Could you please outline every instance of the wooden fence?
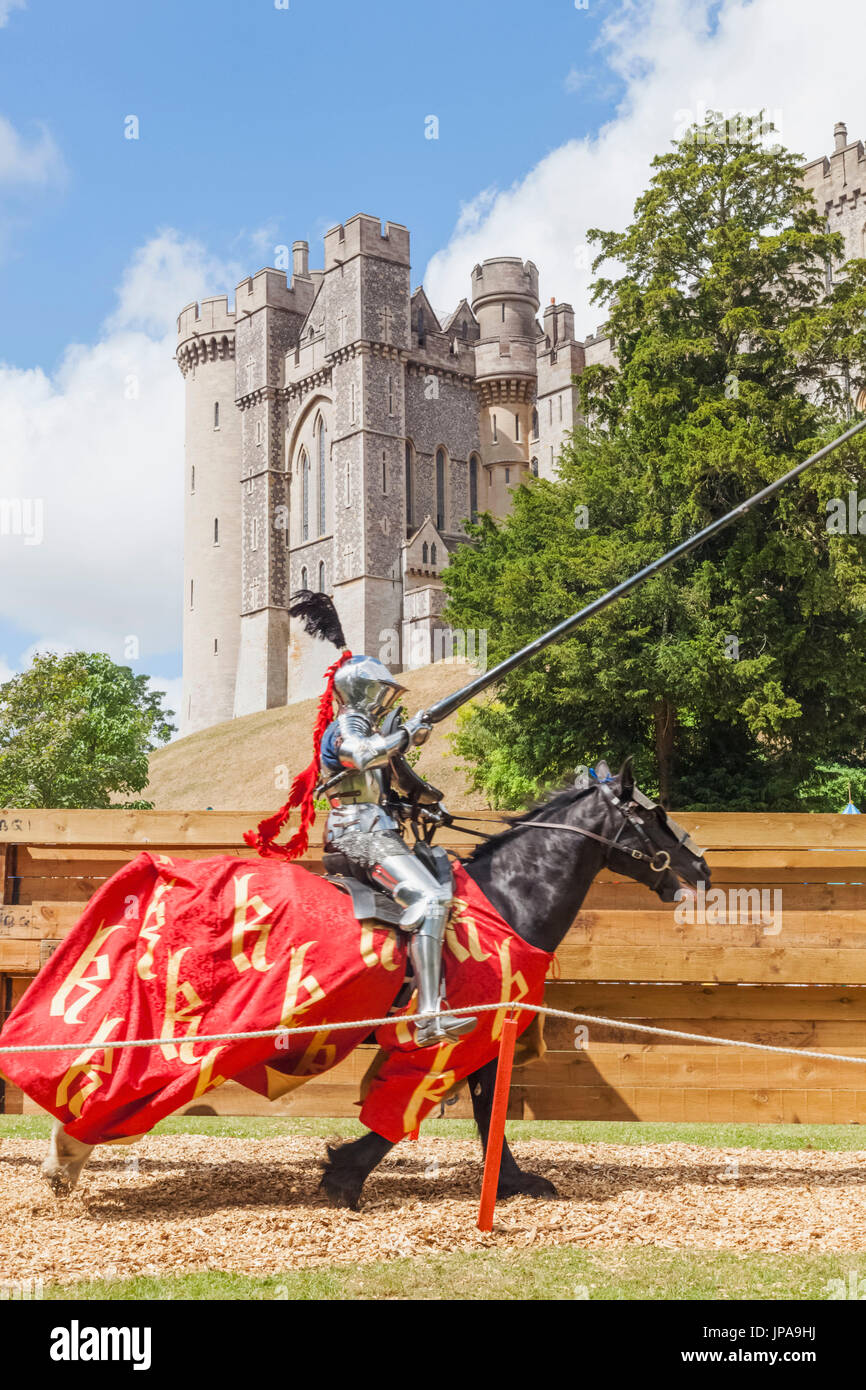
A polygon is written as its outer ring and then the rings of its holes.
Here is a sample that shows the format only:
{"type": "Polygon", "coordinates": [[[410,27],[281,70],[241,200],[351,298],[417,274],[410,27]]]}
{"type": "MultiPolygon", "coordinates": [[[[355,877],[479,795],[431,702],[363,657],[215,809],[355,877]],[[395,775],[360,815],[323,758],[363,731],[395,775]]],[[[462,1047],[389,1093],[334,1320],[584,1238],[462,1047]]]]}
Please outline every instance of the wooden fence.
{"type": "MultiPolygon", "coordinates": [[[[558,955],[560,978],[547,984],[547,1000],[552,1006],[704,1034],[866,1057],[866,816],[705,814],[679,817],[708,852],[714,889],[721,889],[727,921],[711,897],[706,921],[683,921],[648,890],[608,871],[601,873],[558,955]]],[[[565,1020],[546,1025],[547,1057],[514,1074],[509,1113],[513,1118],[854,1123],[866,1120],[866,1069],[842,1063],[729,1049],[710,1044],[662,1041],[621,1029],[590,1027],[587,1037],[565,1020]]],[[[8,811],[0,813],[0,1015],[5,1017],[101,882],[144,848],[197,859],[227,853],[252,856],[240,838],[258,813],[79,811],[8,811]]],[[[339,1067],[271,1104],[230,1082],[192,1107],[197,1113],[352,1116],[370,1051],[361,1048],[339,1067]]],[[[9,1113],[34,1108],[8,1083],[0,1105],[9,1113]]],[[[445,1114],[472,1114],[465,1087],[445,1114]]],[[[442,842],[460,849],[470,842],[451,831],[442,842]]],[[[313,845],[306,863],[319,869],[320,849],[313,845]]]]}

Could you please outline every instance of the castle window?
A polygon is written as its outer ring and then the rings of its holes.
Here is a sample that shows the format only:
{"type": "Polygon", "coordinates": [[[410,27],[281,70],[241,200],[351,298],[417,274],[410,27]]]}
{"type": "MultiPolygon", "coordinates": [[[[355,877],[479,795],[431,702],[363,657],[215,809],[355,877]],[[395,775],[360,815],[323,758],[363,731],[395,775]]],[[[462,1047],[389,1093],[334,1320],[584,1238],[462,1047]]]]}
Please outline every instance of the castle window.
{"type": "Polygon", "coordinates": [[[393,376],[389,374],[387,377],[388,412],[389,415],[393,415],[394,411],[393,378],[393,376]]]}
{"type": "Polygon", "coordinates": [[[509,467],[506,467],[505,472],[505,483],[507,486],[510,482],[510,478],[511,470],[509,467]]]}
{"type": "Polygon", "coordinates": [[[549,399],[549,424],[553,424],[553,401],[551,396],[549,399]]]}
{"type": "Polygon", "coordinates": [[[532,437],[536,439],[538,438],[539,426],[538,412],[536,408],[533,407],[531,419],[531,427],[532,437]]]}
{"type": "Polygon", "coordinates": [[[553,471],[554,461],[554,450],[553,446],[550,446],[549,453],[550,459],[549,457],[551,472],[553,471]]]}
{"type": "Polygon", "coordinates": [[[537,457],[533,457],[530,462],[530,470],[533,477],[538,477],[539,471],[538,461],[537,457]]]}
{"type": "Polygon", "coordinates": [[[505,323],[506,311],[506,306],[504,301],[501,306],[501,321],[505,323]]]}
{"type": "Polygon", "coordinates": [[[214,638],[213,649],[214,655],[217,656],[218,654],[218,638],[216,637],[214,638]]]}
{"type": "Polygon", "coordinates": [[[263,421],[260,419],[256,421],[256,426],[255,437],[257,446],[261,446],[263,442],[264,432],[263,421]]]}
{"type": "Polygon", "coordinates": [[[310,466],[308,457],[305,451],[302,451],[301,460],[302,488],[302,539],[305,543],[309,538],[309,513],[310,491],[310,466]]]}
{"type": "Polygon", "coordinates": [[[346,466],[343,472],[343,500],[348,508],[352,506],[352,466],[347,458],[346,461],[346,466]]]}
{"type": "Polygon", "coordinates": [[[308,587],[308,571],[306,566],[301,567],[300,588],[306,590],[308,587]]]}
{"type": "Polygon", "coordinates": [[[559,421],[561,422],[563,418],[563,398],[561,393],[558,398],[559,416],[559,421]]]}
{"type": "Polygon", "coordinates": [[[219,545],[219,520],[215,516],[213,526],[213,545],[219,545]]]}
{"type": "Polygon", "coordinates": [[[191,479],[190,488],[191,493],[195,493],[195,467],[194,464],[191,468],[191,472],[190,479],[191,479]]]}
{"type": "Polygon", "coordinates": [[[414,525],[414,495],[412,445],[407,439],[405,446],[405,461],[404,465],[405,483],[405,517],[407,530],[411,530],[414,525]]]}
{"type": "Polygon", "coordinates": [[[383,495],[387,495],[388,490],[387,467],[386,453],[383,449],[382,458],[382,474],[381,478],[383,495]]]}
{"type": "Polygon", "coordinates": [[[319,592],[324,593],[326,592],[326,576],[325,565],[323,561],[320,561],[318,569],[318,584],[319,592]]]}
{"type": "Polygon", "coordinates": [[[430,554],[431,564],[435,565],[437,561],[437,548],[435,543],[432,543],[431,548],[430,554]]]}
{"type": "Polygon", "coordinates": [[[350,420],[353,424],[356,419],[356,388],[353,382],[350,387],[350,420]]]}
{"type": "Polygon", "coordinates": [[[218,401],[214,403],[213,412],[213,427],[216,431],[220,426],[219,411],[220,409],[218,401]]]}
{"type": "Polygon", "coordinates": [[[422,564],[426,566],[428,564],[429,556],[428,544],[425,541],[422,546],[422,564]]]}
{"type": "Polygon", "coordinates": [[[189,603],[190,609],[194,609],[194,581],[192,578],[190,581],[190,592],[189,603]]]}
{"type": "Polygon", "coordinates": [[[417,335],[419,347],[424,345],[425,339],[425,333],[424,314],[423,307],[419,306],[417,317],[417,335]]]}
{"type": "Polygon", "coordinates": [[[478,460],[477,456],[473,454],[470,458],[469,463],[469,490],[470,518],[474,523],[477,519],[478,511],[478,460]]]}
{"type": "Polygon", "coordinates": [[[443,529],[446,524],[446,478],[445,474],[446,462],[444,449],[440,448],[436,452],[435,468],[436,478],[436,524],[438,529],[443,529]]]}
{"type": "Polygon", "coordinates": [[[498,442],[497,417],[495,413],[492,416],[492,439],[494,444],[498,442]]]}
{"type": "Polygon", "coordinates": [[[515,441],[519,443],[520,437],[520,423],[519,414],[515,413],[515,441]]]}
{"type": "Polygon", "coordinates": [[[326,445],[324,420],[320,418],[318,426],[317,438],[318,452],[318,493],[319,513],[318,522],[319,536],[324,535],[326,528],[326,445]]]}

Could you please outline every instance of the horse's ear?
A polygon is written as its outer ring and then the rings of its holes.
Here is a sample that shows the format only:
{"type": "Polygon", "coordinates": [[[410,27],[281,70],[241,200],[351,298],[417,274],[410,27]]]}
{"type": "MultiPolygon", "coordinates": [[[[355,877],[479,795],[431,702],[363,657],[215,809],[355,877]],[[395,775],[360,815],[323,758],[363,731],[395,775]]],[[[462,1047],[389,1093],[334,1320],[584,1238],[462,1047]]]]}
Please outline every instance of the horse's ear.
{"type": "Polygon", "coordinates": [[[626,795],[630,795],[634,788],[634,777],[632,756],[630,755],[625,760],[621,767],[618,775],[620,783],[621,793],[626,795]]]}

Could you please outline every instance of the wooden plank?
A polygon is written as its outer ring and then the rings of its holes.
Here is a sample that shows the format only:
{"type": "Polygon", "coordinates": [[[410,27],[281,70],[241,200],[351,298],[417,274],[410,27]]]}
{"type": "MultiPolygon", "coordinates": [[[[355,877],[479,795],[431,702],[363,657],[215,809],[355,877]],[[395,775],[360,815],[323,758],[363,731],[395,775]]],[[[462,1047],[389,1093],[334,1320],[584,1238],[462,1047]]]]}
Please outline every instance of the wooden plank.
{"type": "Polygon", "coordinates": [[[811,1086],[866,1092],[866,1048],[846,1049],[845,1054],[862,1060],[857,1064],[758,1052],[707,1045],[692,1045],[667,1041],[663,1045],[647,1046],[636,1037],[630,1045],[602,1046],[594,1044],[582,1051],[552,1052],[526,1070],[526,1084],[536,1088],[546,1086],[561,1089],[605,1084],[620,1089],[627,1086],[689,1088],[693,1087],[792,1090],[811,1086]]]}
{"type": "Polygon", "coordinates": [[[659,911],[632,909],[623,910],[581,911],[562,946],[619,944],[626,948],[637,946],[749,946],[762,949],[796,946],[835,948],[843,951],[866,948],[866,909],[825,911],[785,909],[783,897],[780,906],[771,899],[763,900],[768,910],[766,920],[761,919],[760,905],[755,902],[731,901],[726,909],[734,920],[729,923],[677,922],[677,914],[667,908],[659,911]]]}
{"type": "Polygon", "coordinates": [[[771,943],[764,948],[725,946],[655,946],[623,948],[619,946],[577,945],[567,941],[557,952],[561,977],[572,980],[631,980],[637,982],[801,983],[846,985],[866,983],[866,951],[857,949],[846,950],[798,948],[787,949],[771,943]]]}
{"type": "Polygon", "coordinates": [[[624,1087],[619,1090],[605,1086],[566,1089],[521,1086],[514,1089],[522,1104],[522,1118],[544,1120],[634,1120],[676,1123],[861,1124],[866,1123],[866,1090],[804,1089],[786,1091],[761,1089],[753,1091],[725,1088],[624,1087]]]}
{"type": "MultiPolygon", "coordinates": [[[[866,1022],[866,986],[837,987],[827,986],[708,984],[649,984],[548,981],[545,990],[545,1002],[551,1007],[618,1018],[663,1019],[672,1020],[675,1028],[704,1020],[709,1024],[719,1020],[765,1020],[769,1023],[776,1021],[849,1020],[857,1025],[866,1022]]],[[[547,1020],[545,1030],[555,1021],[547,1020]]]]}

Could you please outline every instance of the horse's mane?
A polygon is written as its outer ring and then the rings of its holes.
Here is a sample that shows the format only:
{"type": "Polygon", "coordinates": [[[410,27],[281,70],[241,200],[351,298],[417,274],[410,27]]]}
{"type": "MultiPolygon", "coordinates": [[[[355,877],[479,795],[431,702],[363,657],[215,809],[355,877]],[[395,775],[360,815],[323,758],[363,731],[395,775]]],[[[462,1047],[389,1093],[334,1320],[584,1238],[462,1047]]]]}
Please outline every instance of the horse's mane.
{"type": "Polygon", "coordinates": [[[563,811],[585,796],[594,789],[595,783],[591,782],[586,786],[576,787],[572,784],[550,790],[535,800],[521,812],[503,813],[499,818],[505,827],[502,831],[479,843],[462,861],[466,864],[477,863],[492,852],[494,845],[498,846],[517,832],[517,827],[535,820],[545,811],[563,811]]]}

